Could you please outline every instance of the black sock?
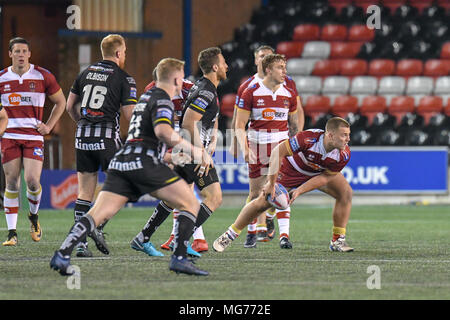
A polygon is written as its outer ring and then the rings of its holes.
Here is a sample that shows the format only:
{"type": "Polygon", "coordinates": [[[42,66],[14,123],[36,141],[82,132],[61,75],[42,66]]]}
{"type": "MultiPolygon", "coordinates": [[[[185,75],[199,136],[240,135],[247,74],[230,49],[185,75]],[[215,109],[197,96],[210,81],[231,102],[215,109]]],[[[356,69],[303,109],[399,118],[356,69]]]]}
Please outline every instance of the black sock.
{"type": "Polygon", "coordinates": [[[92,232],[95,227],[95,223],[90,215],[84,215],[79,221],[74,224],[65,240],[62,244],[59,250],[63,256],[70,256],[73,250],[77,244],[81,242],[83,238],[86,239],[86,235],[91,232],[92,232]]]}
{"type": "Polygon", "coordinates": [[[194,231],[198,228],[211,216],[212,212],[209,208],[208,206],[207,206],[203,203],[200,204],[200,209],[197,216],[195,224],[195,229],[194,231]]]}
{"type": "MultiPolygon", "coordinates": [[[[90,209],[91,207],[91,202],[86,200],[78,199],[77,199],[75,203],[74,212],[74,219],[75,223],[79,221],[84,216],[85,216],[90,209]]],[[[84,239],[80,240],[82,241],[80,242],[87,243],[87,240],[85,235],[84,239]]]]}
{"type": "Polygon", "coordinates": [[[179,215],[175,225],[174,242],[174,255],[179,256],[186,257],[186,253],[187,247],[188,242],[193,233],[194,225],[196,218],[192,213],[185,211],[180,211],[179,215]]]}
{"type": "Polygon", "coordinates": [[[139,240],[142,242],[148,242],[153,234],[158,228],[167,218],[173,210],[173,209],[168,206],[162,201],[160,201],[154,211],[152,215],[142,230],[138,235],[139,240]]]}

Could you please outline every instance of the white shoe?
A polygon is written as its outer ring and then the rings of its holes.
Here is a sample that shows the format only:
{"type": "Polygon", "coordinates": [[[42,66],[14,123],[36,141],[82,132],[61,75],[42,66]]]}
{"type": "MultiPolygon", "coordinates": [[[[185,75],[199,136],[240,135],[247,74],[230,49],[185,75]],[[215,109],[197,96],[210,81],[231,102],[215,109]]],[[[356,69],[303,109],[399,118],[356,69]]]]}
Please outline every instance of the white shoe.
{"type": "Polygon", "coordinates": [[[225,233],[215,240],[213,244],[213,249],[218,252],[222,252],[229,246],[230,246],[233,240],[229,238],[228,234],[225,231],[225,233]]]}
{"type": "Polygon", "coordinates": [[[346,252],[350,252],[354,251],[354,249],[348,246],[346,242],[345,236],[341,236],[335,241],[331,240],[330,242],[330,246],[329,247],[331,251],[346,252]]]}

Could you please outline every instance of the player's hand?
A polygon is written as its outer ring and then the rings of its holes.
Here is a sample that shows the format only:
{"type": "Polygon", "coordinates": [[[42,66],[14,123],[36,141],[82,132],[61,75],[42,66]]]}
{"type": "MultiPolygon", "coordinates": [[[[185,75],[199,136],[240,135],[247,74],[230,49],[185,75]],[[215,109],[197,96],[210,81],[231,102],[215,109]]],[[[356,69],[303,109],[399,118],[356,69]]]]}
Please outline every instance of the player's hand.
{"type": "Polygon", "coordinates": [[[214,167],[214,166],[212,158],[209,153],[204,150],[203,154],[202,163],[197,165],[194,170],[194,172],[197,172],[197,175],[201,177],[204,175],[208,175],[210,168],[214,167]]]}
{"type": "Polygon", "coordinates": [[[262,189],[265,198],[268,198],[266,197],[270,196],[270,198],[274,198],[275,194],[275,184],[272,184],[269,180],[263,187],[263,191],[262,189]]]}
{"type": "Polygon", "coordinates": [[[237,142],[232,140],[230,147],[229,152],[235,159],[237,159],[239,154],[238,146],[237,142]]]}
{"type": "Polygon", "coordinates": [[[43,124],[42,122],[37,125],[37,130],[40,134],[44,136],[49,134],[51,132],[51,128],[44,123],[43,124]]]}
{"type": "Polygon", "coordinates": [[[180,152],[176,152],[178,153],[173,153],[171,156],[171,163],[178,166],[183,167],[186,163],[190,163],[192,160],[191,156],[186,153],[180,152]]]}
{"type": "Polygon", "coordinates": [[[299,188],[296,188],[294,189],[290,192],[289,193],[290,197],[289,204],[290,206],[294,201],[300,194],[300,192],[299,188]]]}

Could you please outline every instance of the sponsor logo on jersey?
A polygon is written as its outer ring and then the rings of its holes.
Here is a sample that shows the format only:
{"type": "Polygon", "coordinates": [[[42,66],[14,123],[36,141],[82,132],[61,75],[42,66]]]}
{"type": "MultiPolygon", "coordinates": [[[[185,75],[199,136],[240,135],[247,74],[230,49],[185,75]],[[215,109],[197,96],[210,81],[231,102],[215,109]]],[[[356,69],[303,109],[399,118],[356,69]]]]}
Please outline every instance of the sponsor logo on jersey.
{"type": "Polygon", "coordinates": [[[264,99],[258,99],[257,102],[257,106],[264,106],[265,102],[264,99]]]}
{"type": "Polygon", "coordinates": [[[313,144],[317,142],[317,138],[305,138],[305,140],[304,140],[306,144],[313,144]]]}
{"type": "Polygon", "coordinates": [[[31,97],[27,96],[20,96],[22,95],[15,93],[11,93],[8,98],[10,106],[11,105],[16,106],[20,105],[21,102],[31,103],[31,97]]]}
{"type": "Polygon", "coordinates": [[[296,137],[293,137],[289,139],[289,141],[292,151],[294,152],[299,149],[299,146],[298,141],[296,137]]]}
{"type": "Polygon", "coordinates": [[[10,91],[11,89],[10,84],[5,84],[4,89],[4,91],[10,91]]]}
{"type": "Polygon", "coordinates": [[[244,106],[244,101],[241,97],[241,99],[239,99],[239,103],[237,104],[239,108],[243,108],[244,106]]]}
{"type": "Polygon", "coordinates": [[[136,83],[134,78],[132,77],[128,77],[126,78],[129,84],[134,84],[135,86],[136,83]]]}
{"type": "Polygon", "coordinates": [[[131,87],[130,90],[130,96],[134,98],[138,97],[137,96],[137,89],[133,87],[131,87]]]}
{"type": "Polygon", "coordinates": [[[212,92],[205,90],[200,90],[199,93],[200,96],[204,96],[206,98],[211,101],[213,100],[215,96],[212,92]]]}
{"type": "Polygon", "coordinates": [[[42,158],[43,156],[43,150],[40,148],[36,147],[35,149],[34,147],[33,154],[34,155],[38,156],[42,158]]]}
{"type": "Polygon", "coordinates": [[[80,139],[76,139],[75,144],[75,148],[80,150],[91,151],[106,150],[106,149],[103,138],[100,142],[96,143],[82,143],[82,140],[80,139]]]}
{"type": "Polygon", "coordinates": [[[66,178],[63,182],[56,186],[50,185],[50,199],[52,207],[58,209],[63,209],[67,207],[72,202],[76,201],[78,194],[78,181],[77,174],[75,173],[66,178]]]}
{"type": "Polygon", "coordinates": [[[200,97],[198,97],[194,102],[194,104],[203,109],[206,109],[208,105],[208,102],[204,99],[200,97]]]}
{"type": "Polygon", "coordinates": [[[158,110],[156,114],[156,118],[164,118],[171,119],[172,117],[172,112],[171,110],[163,109],[162,110],[158,110]]]}
{"type": "Polygon", "coordinates": [[[112,159],[109,165],[108,169],[110,169],[120,171],[130,171],[143,169],[143,166],[140,157],[137,157],[135,161],[120,162],[115,158],[112,159]]]}
{"type": "Polygon", "coordinates": [[[264,110],[263,109],[262,116],[263,118],[267,120],[272,120],[274,119],[276,115],[276,111],[273,109],[268,108],[264,110]]]}

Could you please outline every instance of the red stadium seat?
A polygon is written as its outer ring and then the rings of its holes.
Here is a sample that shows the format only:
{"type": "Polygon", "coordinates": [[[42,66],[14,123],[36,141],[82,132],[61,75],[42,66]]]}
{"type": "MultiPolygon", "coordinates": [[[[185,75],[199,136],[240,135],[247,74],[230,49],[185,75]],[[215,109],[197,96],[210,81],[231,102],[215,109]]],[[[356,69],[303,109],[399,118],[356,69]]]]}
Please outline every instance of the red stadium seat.
{"type": "Polygon", "coordinates": [[[404,59],[397,62],[396,70],[395,75],[404,77],[417,76],[422,75],[423,71],[423,64],[422,60],[414,59],[404,59]]]}
{"type": "Polygon", "coordinates": [[[280,54],[283,54],[286,58],[287,59],[295,57],[301,57],[302,51],[303,53],[303,48],[305,44],[305,42],[295,41],[289,41],[285,42],[279,42],[276,48],[276,52],[280,54]]]}
{"type": "Polygon", "coordinates": [[[388,108],[388,113],[396,118],[397,122],[397,124],[400,124],[400,122],[403,116],[407,113],[414,113],[415,111],[415,102],[413,97],[409,96],[395,96],[397,97],[393,97],[388,108]]]}
{"type": "Polygon", "coordinates": [[[318,40],[320,36],[320,28],[318,25],[314,24],[300,24],[295,27],[294,30],[293,36],[293,40],[301,41],[318,40]]]}
{"type": "Polygon", "coordinates": [[[382,96],[366,96],[363,100],[359,110],[360,114],[368,118],[368,125],[372,125],[373,119],[378,113],[385,113],[387,109],[386,100],[386,98],[382,96]]]}
{"type": "Polygon", "coordinates": [[[334,99],[334,102],[331,109],[331,113],[334,115],[344,118],[349,114],[347,113],[358,113],[358,100],[356,97],[348,95],[342,95],[344,96],[339,96],[334,99]]]}
{"type": "Polygon", "coordinates": [[[450,60],[430,59],[425,62],[423,75],[426,76],[436,77],[441,76],[445,76],[449,74],[450,70],[450,60]]]}
{"type": "Polygon", "coordinates": [[[342,9],[343,8],[348,6],[351,5],[352,1],[353,0],[329,0],[329,5],[335,8],[336,9],[336,13],[339,15],[342,9]]]}
{"type": "Polygon", "coordinates": [[[450,116],[450,99],[449,97],[446,103],[446,105],[444,105],[443,112],[446,116],[450,116]]]}
{"type": "Polygon", "coordinates": [[[319,116],[323,114],[329,113],[330,109],[330,98],[326,96],[314,95],[308,97],[306,103],[303,107],[305,114],[305,115],[309,116],[312,120],[312,124],[315,124],[316,121],[319,116]]]}
{"type": "Polygon", "coordinates": [[[395,62],[394,60],[384,59],[374,59],[369,63],[369,67],[368,74],[372,76],[382,77],[385,76],[390,76],[394,74],[395,70],[395,62]]]}
{"type": "Polygon", "coordinates": [[[340,65],[338,61],[334,60],[318,60],[314,65],[313,72],[312,70],[312,75],[317,76],[321,76],[338,75],[340,71],[340,65]]]}
{"type": "Polygon", "coordinates": [[[433,4],[434,0],[409,0],[409,5],[410,5],[417,8],[419,10],[419,14],[422,14],[423,9],[424,9],[431,6],[433,4]]]}
{"type": "Polygon", "coordinates": [[[353,2],[355,6],[361,7],[362,8],[364,13],[367,12],[367,8],[371,5],[375,5],[379,4],[379,1],[375,0],[354,0],[353,2]]]}
{"type": "Polygon", "coordinates": [[[363,75],[367,74],[368,66],[368,64],[366,60],[360,59],[344,59],[346,60],[341,60],[340,67],[340,74],[344,76],[352,76],[363,75]]]}
{"type": "Polygon", "coordinates": [[[394,15],[396,9],[402,5],[406,4],[407,1],[405,0],[382,0],[382,5],[389,8],[390,10],[391,15],[394,15]]]}
{"type": "Polygon", "coordinates": [[[358,41],[369,42],[373,41],[373,40],[375,36],[375,31],[374,29],[370,29],[365,25],[354,25],[349,29],[348,40],[351,41],[358,41]]]}
{"type": "Polygon", "coordinates": [[[346,42],[337,41],[329,43],[331,44],[330,58],[338,58],[342,59],[355,58],[358,54],[363,43],[361,42],[346,42]]]}
{"type": "Polygon", "coordinates": [[[441,50],[440,57],[442,59],[450,59],[450,42],[445,42],[447,43],[444,43],[441,50]]]}
{"type": "Polygon", "coordinates": [[[345,25],[335,24],[328,24],[323,26],[321,31],[320,40],[325,41],[342,41],[347,39],[347,28],[345,25]]]}
{"type": "Polygon", "coordinates": [[[419,105],[417,106],[416,113],[420,115],[424,118],[424,125],[428,124],[431,117],[437,113],[441,113],[443,110],[443,101],[442,97],[438,96],[426,96],[422,98],[421,98],[419,102],[419,105]]]}
{"type": "Polygon", "coordinates": [[[236,94],[234,93],[230,93],[224,95],[221,100],[220,107],[220,112],[221,114],[231,118],[233,117],[234,110],[236,99],[236,94]]]}
{"type": "Polygon", "coordinates": [[[450,13],[450,1],[446,0],[437,0],[437,5],[446,9],[447,13],[450,13]]]}

